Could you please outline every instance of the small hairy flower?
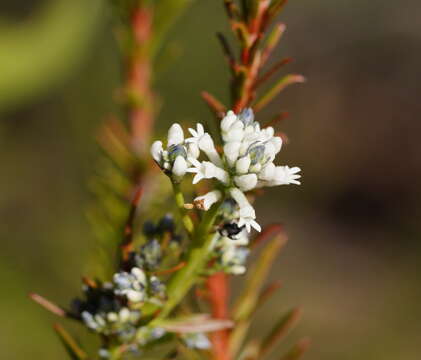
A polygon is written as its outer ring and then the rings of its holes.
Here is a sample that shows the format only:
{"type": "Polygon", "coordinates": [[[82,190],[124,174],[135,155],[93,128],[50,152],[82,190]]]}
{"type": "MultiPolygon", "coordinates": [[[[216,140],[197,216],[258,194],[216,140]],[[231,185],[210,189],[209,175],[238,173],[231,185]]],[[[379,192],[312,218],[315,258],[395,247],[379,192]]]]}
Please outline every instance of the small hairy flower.
{"type": "Polygon", "coordinates": [[[174,181],[179,182],[186,173],[189,166],[188,157],[193,158],[197,158],[200,153],[198,147],[194,144],[185,142],[183,130],[179,124],[175,123],[170,128],[168,132],[167,143],[167,148],[164,150],[162,141],[155,141],[151,147],[151,155],[156,162],[174,181]]]}
{"type": "Polygon", "coordinates": [[[218,190],[213,190],[215,191],[208,192],[207,194],[197,197],[194,200],[195,207],[201,210],[207,210],[214,204],[219,201],[222,197],[222,193],[218,190]]]}
{"type": "Polygon", "coordinates": [[[191,158],[189,160],[193,167],[187,169],[187,172],[195,173],[196,174],[193,179],[193,184],[197,183],[203,179],[210,179],[215,178],[224,184],[228,184],[229,179],[229,175],[224,169],[220,168],[211,162],[207,161],[200,162],[195,159],[191,158]]]}
{"type": "Polygon", "coordinates": [[[147,281],[146,274],[139,268],[136,267],[132,268],[130,273],[124,272],[116,273],[113,278],[113,281],[115,285],[114,291],[116,295],[123,296],[127,297],[128,300],[135,303],[145,301],[147,296],[146,289],[147,285],[147,281]]]}

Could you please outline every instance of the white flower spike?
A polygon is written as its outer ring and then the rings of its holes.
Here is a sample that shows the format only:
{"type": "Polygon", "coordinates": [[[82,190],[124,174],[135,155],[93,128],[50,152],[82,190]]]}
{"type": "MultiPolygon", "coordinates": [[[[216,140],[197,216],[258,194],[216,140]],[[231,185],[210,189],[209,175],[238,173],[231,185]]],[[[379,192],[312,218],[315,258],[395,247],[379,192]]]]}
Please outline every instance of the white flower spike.
{"type": "Polygon", "coordinates": [[[168,132],[167,149],[159,140],[153,143],[151,149],[151,155],[164,171],[175,181],[180,181],[187,172],[195,174],[193,178],[193,185],[204,179],[215,179],[224,185],[225,190],[214,190],[205,195],[197,197],[194,201],[197,207],[207,211],[212,205],[223,197],[223,192],[229,192],[239,208],[229,210],[229,219],[227,233],[235,237],[244,227],[249,231],[253,228],[260,232],[260,227],[256,220],[255,211],[243,193],[261,187],[295,184],[300,185],[300,167],[276,166],[274,162],[276,156],[282,148],[282,139],[275,135],[274,127],[261,128],[259,123],[255,121],[252,109],[245,109],[237,115],[232,111],[228,111],[226,115],[222,120],[220,127],[223,152],[219,153],[210,134],[206,132],[202,124],[198,123],[195,128],[189,128],[190,138],[184,139],[183,130],[179,124],[173,124],[168,132]],[[208,160],[198,160],[202,151],[208,160]]]}

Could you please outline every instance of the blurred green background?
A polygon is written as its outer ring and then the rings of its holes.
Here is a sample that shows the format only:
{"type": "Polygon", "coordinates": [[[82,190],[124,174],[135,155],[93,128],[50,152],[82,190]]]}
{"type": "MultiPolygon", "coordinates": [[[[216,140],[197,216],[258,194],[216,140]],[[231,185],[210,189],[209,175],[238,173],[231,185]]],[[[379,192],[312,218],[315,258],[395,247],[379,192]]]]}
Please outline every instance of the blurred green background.
{"type": "MultiPolygon", "coordinates": [[[[421,4],[418,0],[387,1],[373,0],[314,1],[294,0],[288,5],[282,19],[289,26],[278,55],[296,58],[289,71],[302,73],[310,80],[303,86],[290,87],[261,117],[265,119],[275,111],[288,110],[292,114],[283,127],[292,141],[282,152],[282,162],[303,168],[303,186],[272,189],[256,204],[261,222],[283,221],[291,239],[271,277],[283,280],[283,288],[259,314],[254,331],[258,333],[269,324],[274,314],[295,305],[304,307],[304,319],[291,338],[307,335],[313,339],[313,346],[306,358],[316,360],[358,359],[419,360],[421,348],[420,234],[421,124],[420,120],[421,4]]],[[[0,5],[0,212],[2,249],[0,253],[1,296],[0,301],[0,359],[63,359],[65,355],[51,328],[53,317],[28,300],[27,292],[35,291],[64,304],[79,291],[79,280],[95,250],[95,243],[85,217],[85,210],[91,199],[87,184],[99,155],[94,136],[103,119],[116,109],[113,98],[121,77],[117,45],[114,39],[108,11],[101,0],[1,0],[0,5]]],[[[157,87],[162,97],[162,110],[158,127],[162,129],[174,121],[209,121],[211,116],[199,97],[199,91],[206,89],[226,100],[228,74],[214,35],[216,31],[227,30],[221,0],[197,0],[172,31],[169,42],[182,50],[182,55],[160,78],[157,87]]]]}

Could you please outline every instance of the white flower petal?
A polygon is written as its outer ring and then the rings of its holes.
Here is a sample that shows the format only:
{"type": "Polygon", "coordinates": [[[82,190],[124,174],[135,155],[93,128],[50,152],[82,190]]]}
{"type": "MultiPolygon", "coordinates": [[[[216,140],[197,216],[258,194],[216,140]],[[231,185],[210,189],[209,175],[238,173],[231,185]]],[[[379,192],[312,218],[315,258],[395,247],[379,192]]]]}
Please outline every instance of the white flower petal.
{"type": "Polygon", "coordinates": [[[131,301],[132,302],[140,302],[144,300],[144,296],[145,297],[143,292],[132,290],[128,290],[127,289],[126,294],[127,299],[131,301]]]}
{"type": "Polygon", "coordinates": [[[135,276],[138,282],[142,284],[146,284],[146,275],[144,271],[139,268],[135,267],[131,269],[131,274],[135,276]]]}
{"type": "Polygon", "coordinates": [[[221,122],[221,130],[224,132],[229,130],[233,123],[237,120],[237,116],[235,115],[233,111],[228,111],[228,112],[221,122]]]}
{"type": "Polygon", "coordinates": [[[179,177],[183,177],[186,173],[188,167],[187,162],[184,158],[184,157],[180,155],[176,157],[176,158],[173,165],[172,172],[175,176],[179,177]]]}
{"type": "Polygon", "coordinates": [[[245,174],[247,175],[236,176],[234,179],[235,184],[243,191],[248,191],[254,189],[257,184],[257,175],[255,174],[245,174]]]}
{"type": "Polygon", "coordinates": [[[193,158],[197,159],[200,155],[200,151],[199,148],[196,143],[190,142],[186,144],[187,152],[187,156],[193,158]]]}
{"type": "Polygon", "coordinates": [[[150,152],[152,156],[155,161],[159,163],[161,160],[162,159],[163,145],[161,141],[156,141],[152,144],[150,152]]]}
{"type": "Polygon", "coordinates": [[[201,173],[197,173],[194,177],[192,181],[193,184],[197,184],[199,182],[203,179],[204,179],[203,175],[201,173]]]}
{"type": "Polygon", "coordinates": [[[236,129],[231,129],[227,132],[222,134],[223,140],[226,142],[242,141],[244,136],[244,130],[241,128],[234,128],[236,129]]]}
{"type": "Polygon", "coordinates": [[[181,127],[178,123],[174,123],[170,128],[168,132],[168,141],[167,146],[177,145],[183,143],[184,141],[184,135],[183,131],[181,127]]]}
{"type": "Polygon", "coordinates": [[[250,166],[251,160],[249,155],[242,157],[236,161],[236,173],[239,174],[246,174],[248,171],[250,166]]]}
{"type": "Polygon", "coordinates": [[[241,147],[241,142],[231,142],[224,145],[224,154],[226,158],[229,165],[233,166],[237,159],[238,159],[240,147],[241,147]]]}
{"type": "Polygon", "coordinates": [[[261,232],[261,226],[254,220],[250,221],[251,228],[252,226],[256,231],[261,232]]]}
{"type": "Polygon", "coordinates": [[[266,164],[259,173],[258,175],[259,179],[268,181],[272,180],[275,175],[275,171],[276,167],[271,161],[270,163],[266,164]]]}
{"type": "Polygon", "coordinates": [[[243,192],[237,188],[231,188],[229,191],[232,198],[236,201],[240,208],[250,206],[250,204],[247,198],[243,192]]]}
{"type": "Polygon", "coordinates": [[[197,208],[203,210],[207,211],[212,205],[220,200],[222,196],[222,193],[218,190],[214,190],[202,196],[197,197],[194,199],[194,203],[197,208]]]}

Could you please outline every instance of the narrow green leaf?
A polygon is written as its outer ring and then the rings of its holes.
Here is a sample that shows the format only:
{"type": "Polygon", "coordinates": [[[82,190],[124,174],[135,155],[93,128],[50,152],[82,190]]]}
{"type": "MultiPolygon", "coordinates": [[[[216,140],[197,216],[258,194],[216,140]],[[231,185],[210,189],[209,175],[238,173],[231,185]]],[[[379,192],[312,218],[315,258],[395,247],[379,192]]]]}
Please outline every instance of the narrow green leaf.
{"type": "Polygon", "coordinates": [[[278,80],[261,98],[257,101],[253,107],[256,113],[259,111],[272,101],[278,94],[288,86],[292,84],[305,82],[305,78],[301,75],[294,74],[290,74],[278,80]]]}
{"type": "Polygon", "coordinates": [[[271,352],[274,348],[288,333],[296,324],[301,316],[301,311],[298,309],[293,309],[282,316],[275,325],[270,332],[264,339],[262,343],[260,351],[259,358],[262,358],[271,352]]]}
{"type": "Polygon", "coordinates": [[[259,297],[260,290],[263,288],[265,280],[269,272],[272,265],[281,249],[285,244],[287,240],[285,234],[279,234],[268,243],[261,253],[256,263],[248,272],[249,276],[246,283],[244,292],[243,292],[238,301],[233,308],[233,320],[239,320],[247,318],[257,301],[259,297]]]}
{"type": "Polygon", "coordinates": [[[73,360],[83,360],[87,359],[87,355],[80,347],[70,334],[60,325],[58,324],[54,324],[54,329],[65,347],[68,353],[73,360]]]}
{"type": "Polygon", "coordinates": [[[261,289],[272,265],[281,249],[285,244],[287,240],[286,236],[283,232],[279,232],[272,240],[271,239],[261,253],[257,261],[249,271],[249,275],[246,282],[245,289],[236,304],[234,304],[232,317],[237,324],[230,337],[230,352],[232,356],[235,356],[240,348],[245,338],[250,325],[250,317],[255,310],[258,302],[261,289]]]}
{"type": "Polygon", "coordinates": [[[172,26],[178,19],[183,13],[186,9],[194,0],[161,0],[155,2],[154,9],[154,40],[153,51],[156,52],[159,48],[163,39],[163,38],[172,26]]]}
{"type": "Polygon", "coordinates": [[[309,339],[303,339],[297,343],[289,352],[280,358],[280,360],[297,360],[301,359],[303,355],[308,349],[311,343],[309,339]]]}
{"type": "Polygon", "coordinates": [[[268,10],[268,16],[272,19],[278,15],[282,11],[288,0],[272,0],[268,10]]]}
{"type": "Polygon", "coordinates": [[[211,110],[218,118],[222,119],[226,111],[226,107],[217,99],[212,95],[209,93],[205,91],[204,90],[201,94],[201,95],[203,99],[211,110]]]}
{"type": "Polygon", "coordinates": [[[282,37],[282,36],[286,29],[286,25],[282,23],[277,23],[267,37],[264,45],[263,46],[262,65],[266,62],[272,52],[279,42],[282,37]]]}
{"type": "Polygon", "coordinates": [[[259,8],[259,4],[261,0],[248,0],[248,20],[255,19],[258,15],[259,8]]]}

